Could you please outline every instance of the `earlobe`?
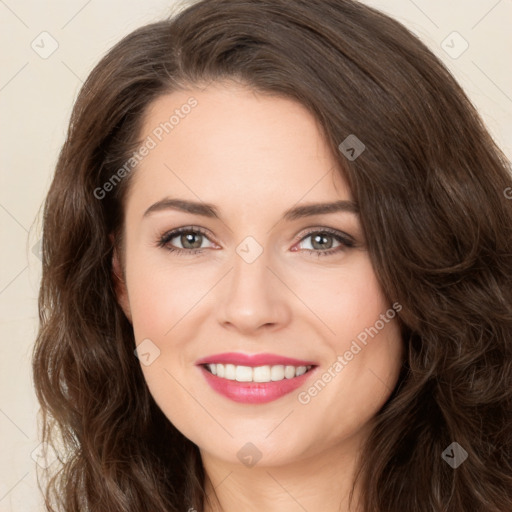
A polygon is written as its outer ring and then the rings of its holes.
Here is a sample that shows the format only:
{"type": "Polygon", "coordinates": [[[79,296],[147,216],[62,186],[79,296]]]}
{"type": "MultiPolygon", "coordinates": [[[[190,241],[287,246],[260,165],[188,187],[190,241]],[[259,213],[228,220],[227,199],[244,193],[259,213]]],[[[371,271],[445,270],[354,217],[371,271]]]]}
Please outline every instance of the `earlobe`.
{"type": "MultiPolygon", "coordinates": [[[[113,243],[112,268],[112,277],[117,300],[118,303],[123,310],[130,323],[132,322],[131,310],[128,297],[127,289],[120,262],[118,251],[115,243],[113,243]]],[[[114,237],[110,235],[112,242],[114,237]]]]}

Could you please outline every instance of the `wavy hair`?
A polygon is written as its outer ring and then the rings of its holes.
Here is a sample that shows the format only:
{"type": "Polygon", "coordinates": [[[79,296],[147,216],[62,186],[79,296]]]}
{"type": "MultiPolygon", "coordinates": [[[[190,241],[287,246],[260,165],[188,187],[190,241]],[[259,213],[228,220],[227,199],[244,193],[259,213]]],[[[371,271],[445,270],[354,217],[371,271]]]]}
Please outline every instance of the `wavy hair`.
{"type": "Polygon", "coordinates": [[[97,192],[128,160],[141,142],[141,122],[148,107],[158,96],[222,80],[244,83],[256,91],[291,98],[305,106],[317,120],[357,202],[373,268],[386,295],[399,303],[405,355],[397,386],[379,412],[356,475],[363,485],[364,512],[416,511],[447,512],[503,512],[512,508],[512,212],[510,163],[487,132],[481,118],[451,74],[422,42],[397,21],[354,0],[199,0],[171,18],[139,28],[120,41],[98,63],[80,90],[44,207],[42,253],[42,278],[39,296],[40,325],[33,353],[33,377],[41,414],[43,440],[59,454],[59,470],[46,475],[44,494],[47,510],[153,512],[204,510],[204,473],[198,448],[169,422],[150,395],[136,355],[133,329],[116,300],[116,282],[112,267],[113,245],[121,245],[124,199],[136,168],[100,199],[97,192]],[[367,146],[358,159],[348,159],[337,147],[352,133],[367,146]],[[467,459],[454,469],[441,454],[455,441],[467,452],[467,459]]]}

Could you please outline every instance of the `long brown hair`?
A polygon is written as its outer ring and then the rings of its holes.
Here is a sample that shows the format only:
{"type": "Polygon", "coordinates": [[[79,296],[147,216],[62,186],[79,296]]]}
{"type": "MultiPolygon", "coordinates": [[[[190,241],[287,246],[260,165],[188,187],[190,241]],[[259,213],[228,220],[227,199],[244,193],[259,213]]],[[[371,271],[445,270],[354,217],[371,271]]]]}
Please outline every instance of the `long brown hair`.
{"type": "Polygon", "coordinates": [[[95,67],[79,94],[45,205],[42,250],[43,273],[39,299],[40,327],[33,354],[33,375],[42,415],[43,439],[62,455],[59,470],[45,483],[46,510],[162,512],[204,509],[204,474],[198,449],[169,422],[150,395],[137,360],[132,326],[117,303],[112,268],[112,233],[120,244],[124,199],[135,169],[104,193],[97,193],[127,162],[140,144],[141,120],[151,101],[164,94],[217,80],[236,80],[260,91],[296,99],[315,116],[357,202],[372,264],[386,295],[400,303],[405,359],[397,386],[378,414],[359,467],[365,511],[503,512],[512,508],[512,203],[505,192],[511,184],[510,164],[489,135],[476,111],[450,73],[416,37],[395,20],[353,0],[200,0],[171,19],[145,26],[124,37],[95,67]],[[351,160],[337,147],[351,134],[366,145],[359,157],[351,160]],[[467,459],[455,468],[442,455],[455,442],[467,452],[467,459]]]}

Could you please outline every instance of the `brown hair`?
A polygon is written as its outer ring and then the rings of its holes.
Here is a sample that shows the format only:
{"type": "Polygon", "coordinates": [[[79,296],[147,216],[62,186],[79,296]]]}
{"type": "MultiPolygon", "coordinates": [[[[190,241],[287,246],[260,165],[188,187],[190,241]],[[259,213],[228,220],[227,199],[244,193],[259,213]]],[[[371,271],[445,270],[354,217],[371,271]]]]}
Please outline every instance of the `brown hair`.
{"type": "Polygon", "coordinates": [[[119,239],[123,222],[123,203],[133,172],[100,199],[93,192],[111,179],[140,144],[141,121],[151,101],[164,94],[217,80],[235,80],[261,92],[289,97],[306,106],[317,119],[357,202],[372,264],[385,293],[403,306],[399,314],[406,354],[397,386],[376,417],[376,425],[363,452],[359,475],[365,512],[409,510],[505,512],[512,502],[512,385],[512,203],[503,192],[511,185],[510,164],[488,134],[477,112],[445,67],[416,37],[395,20],[353,0],[201,0],[171,19],[145,26],[124,37],[95,67],[79,94],[45,205],[42,249],[43,273],[39,299],[40,327],[33,355],[34,383],[41,406],[44,441],[63,448],[62,467],[45,485],[46,510],[85,511],[162,511],[203,510],[205,476],[197,447],[170,423],[151,397],[134,353],[133,329],[117,302],[112,274],[112,233],[119,239]],[[346,159],[337,146],[352,133],[367,146],[357,160],[346,159]],[[455,441],[469,454],[466,460],[455,469],[443,460],[442,453],[455,441]]]}

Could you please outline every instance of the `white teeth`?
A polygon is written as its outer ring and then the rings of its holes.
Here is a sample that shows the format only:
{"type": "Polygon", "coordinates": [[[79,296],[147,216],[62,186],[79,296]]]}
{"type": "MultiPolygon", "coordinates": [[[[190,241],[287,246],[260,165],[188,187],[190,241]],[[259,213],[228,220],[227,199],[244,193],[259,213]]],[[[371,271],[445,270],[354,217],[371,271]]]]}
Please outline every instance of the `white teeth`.
{"type": "Polygon", "coordinates": [[[253,373],[252,368],[245,366],[236,366],[235,375],[236,380],[240,382],[251,382],[253,377],[253,373]]]}
{"type": "Polygon", "coordinates": [[[284,366],[282,365],[275,365],[277,366],[272,366],[270,370],[271,378],[272,381],[278,381],[283,380],[285,376],[284,373],[284,366]]]}
{"type": "Polygon", "coordinates": [[[284,377],[286,377],[288,379],[293,378],[296,374],[296,370],[294,366],[285,366],[284,371],[284,377]]]}
{"type": "Polygon", "coordinates": [[[218,377],[230,380],[235,380],[239,382],[263,382],[280,381],[285,379],[289,379],[300,376],[307,372],[313,366],[301,366],[297,367],[289,365],[276,365],[272,366],[268,365],[255,367],[229,364],[217,364],[214,363],[206,365],[212,374],[218,377]]]}
{"type": "Polygon", "coordinates": [[[256,382],[270,382],[271,378],[271,375],[270,366],[261,366],[259,367],[254,367],[253,370],[253,381],[256,382]]]}
{"type": "Polygon", "coordinates": [[[304,366],[301,366],[297,368],[296,372],[296,376],[299,376],[305,373],[308,369],[308,368],[304,366]]]}
{"type": "Polygon", "coordinates": [[[228,379],[229,380],[235,380],[236,375],[235,366],[236,365],[230,364],[226,364],[224,367],[224,378],[228,379]]]}

